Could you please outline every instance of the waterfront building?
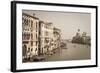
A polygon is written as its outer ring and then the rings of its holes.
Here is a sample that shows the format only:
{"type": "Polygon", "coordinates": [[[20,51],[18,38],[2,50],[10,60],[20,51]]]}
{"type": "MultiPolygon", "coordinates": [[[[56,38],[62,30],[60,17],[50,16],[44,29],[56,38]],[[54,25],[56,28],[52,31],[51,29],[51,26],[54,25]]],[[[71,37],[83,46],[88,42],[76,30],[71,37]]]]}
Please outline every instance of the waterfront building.
{"type": "Polygon", "coordinates": [[[85,32],[81,33],[83,34],[76,33],[76,34],[72,39],[72,43],[76,43],[83,44],[91,45],[91,37],[86,35],[88,34],[85,32]]]}
{"type": "Polygon", "coordinates": [[[53,29],[53,37],[54,45],[54,49],[60,48],[61,38],[61,30],[55,27],[53,29]]]}
{"type": "Polygon", "coordinates": [[[39,19],[37,17],[33,16],[23,13],[22,14],[22,54],[23,58],[31,57],[37,55],[38,55],[38,35],[39,23],[39,19]]]}
{"type": "Polygon", "coordinates": [[[40,46],[41,44],[41,48],[40,51],[41,49],[41,54],[46,54],[51,52],[53,48],[52,46],[53,38],[53,24],[51,23],[40,21],[40,31],[41,29],[40,34],[40,35],[41,40],[40,38],[41,42],[40,46]]]}
{"type": "Polygon", "coordinates": [[[55,27],[54,27],[53,23],[50,22],[40,21],[39,18],[35,17],[35,15],[32,15],[34,16],[24,13],[22,13],[22,54],[23,60],[27,59],[28,58],[33,60],[33,59],[42,55],[50,55],[54,53],[52,52],[56,49],[60,48],[61,36],[61,30],[55,27]]]}

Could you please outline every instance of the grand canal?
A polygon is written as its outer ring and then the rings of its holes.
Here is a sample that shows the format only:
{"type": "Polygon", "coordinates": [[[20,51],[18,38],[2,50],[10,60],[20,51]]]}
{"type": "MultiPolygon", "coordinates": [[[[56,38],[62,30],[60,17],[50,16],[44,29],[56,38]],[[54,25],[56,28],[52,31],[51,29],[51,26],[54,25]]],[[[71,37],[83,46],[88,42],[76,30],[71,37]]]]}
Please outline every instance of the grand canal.
{"type": "Polygon", "coordinates": [[[71,43],[67,43],[67,48],[62,48],[56,51],[56,53],[51,56],[48,56],[46,59],[46,61],[59,61],[64,60],[62,61],[67,60],[81,60],[90,59],[91,57],[91,47],[89,45],[75,44],[71,43]]]}

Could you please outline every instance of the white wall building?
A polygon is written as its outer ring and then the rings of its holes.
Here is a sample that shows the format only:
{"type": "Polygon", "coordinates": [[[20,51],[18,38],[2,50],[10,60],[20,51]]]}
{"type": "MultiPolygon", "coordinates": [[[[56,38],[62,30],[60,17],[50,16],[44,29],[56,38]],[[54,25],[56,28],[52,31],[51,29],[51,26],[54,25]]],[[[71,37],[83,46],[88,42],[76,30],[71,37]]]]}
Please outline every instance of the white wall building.
{"type": "Polygon", "coordinates": [[[53,40],[53,24],[52,23],[48,23],[46,22],[40,21],[41,33],[41,52],[42,54],[50,52],[53,48],[51,44],[53,40]]]}
{"type": "Polygon", "coordinates": [[[22,13],[22,45],[23,53],[23,57],[28,57],[29,56],[30,57],[36,55],[38,55],[38,35],[39,23],[39,19],[33,16],[27,15],[29,14],[22,13]]]}
{"type": "Polygon", "coordinates": [[[28,14],[23,13],[22,16],[22,44],[23,54],[23,58],[28,57],[32,57],[36,55],[47,54],[51,54],[54,49],[59,48],[60,44],[60,35],[61,37],[60,31],[61,33],[60,29],[54,27],[52,23],[48,22],[41,21],[37,18],[34,16],[32,16],[28,14]]]}

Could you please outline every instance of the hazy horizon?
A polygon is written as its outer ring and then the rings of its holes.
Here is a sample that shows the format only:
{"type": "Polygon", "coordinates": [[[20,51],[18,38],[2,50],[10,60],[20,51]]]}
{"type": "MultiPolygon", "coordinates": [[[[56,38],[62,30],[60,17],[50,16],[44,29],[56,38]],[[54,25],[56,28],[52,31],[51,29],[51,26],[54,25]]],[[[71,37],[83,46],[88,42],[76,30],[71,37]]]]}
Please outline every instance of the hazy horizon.
{"type": "Polygon", "coordinates": [[[30,15],[36,14],[34,15],[39,18],[41,20],[45,22],[52,22],[54,26],[60,29],[61,29],[61,33],[63,33],[61,35],[63,39],[72,39],[73,35],[74,37],[78,29],[80,29],[80,33],[85,32],[87,32],[87,35],[91,36],[91,14],[87,13],[76,13],[72,12],[74,13],[70,12],[53,12],[49,11],[51,12],[47,11],[42,11],[28,10],[24,10],[21,12],[29,14],[30,15]]]}

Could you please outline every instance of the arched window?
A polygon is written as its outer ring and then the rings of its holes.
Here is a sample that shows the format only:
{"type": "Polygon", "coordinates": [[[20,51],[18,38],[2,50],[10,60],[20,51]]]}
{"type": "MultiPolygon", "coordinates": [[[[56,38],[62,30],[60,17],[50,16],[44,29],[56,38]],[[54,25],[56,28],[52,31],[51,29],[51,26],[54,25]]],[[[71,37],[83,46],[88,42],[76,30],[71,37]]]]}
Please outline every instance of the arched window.
{"type": "Polygon", "coordinates": [[[27,46],[25,45],[23,45],[22,50],[22,54],[24,57],[27,53],[27,46]]]}

